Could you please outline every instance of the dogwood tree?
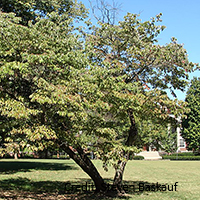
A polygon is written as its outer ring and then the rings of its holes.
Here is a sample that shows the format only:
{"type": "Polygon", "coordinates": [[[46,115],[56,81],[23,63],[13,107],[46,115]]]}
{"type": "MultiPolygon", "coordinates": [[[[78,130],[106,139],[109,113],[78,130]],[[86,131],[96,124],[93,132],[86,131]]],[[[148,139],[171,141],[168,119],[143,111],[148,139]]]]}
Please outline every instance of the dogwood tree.
{"type": "Polygon", "coordinates": [[[81,27],[77,27],[78,22],[86,18],[86,11],[82,4],[66,0],[52,1],[29,1],[23,2],[17,0],[11,2],[8,9],[6,4],[0,4],[3,8],[0,14],[0,29],[1,33],[0,48],[0,97],[1,133],[2,152],[13,150],[14,153],[27,148],[33,151],[42,150],[54,145],[65,151],[94,181],[97,191],[105,190],[104,180],[87,155],[88,146],[93,150],[98,158],[102,159],[105,167],[110,163],[116,168],[114,182],[120,192],[123,174],[130,152],[139,152],[138,141],[138,133],[136,121],[141,120],[153,119],[157,123],[166,123],[170,122],[169,113],[180,116],[184,111],[184,102],[170,99],[165,91],[169,88],[173,94],[175,89],[184,89],[187,84],[188,72],[193,71],[194,64],[189,62],[184,48],[174,38],[170,43],[163,46],[158,45],[156,38],[164,27],[155,24],[160,20],[161,14],[146,22],[141,22],[136,15],[128,13],[122,22],[117,25],[111,25],[107,23],[101,23],[97,26],[91,26],[90,22],[86,22],[87,27],[93,31],[86,33],[81,27]]]}
{"type": "MultiPolygon", "coordinates": [[[[88,46],[91,43],[95,53],[90,59],[101,72],[99,79],[108,80],[112,80],[111,86],[105,86],[111,88],[110,92],[105,92],[106,96],[111,96],[109,103],[116,114],[115,119],[120,116],[124,119],[118,119],[125,122],[124,128],[117,137],[121,139],[121,143],[128,147],[137,147],[138,130],[136,121],[140,121],[152,119],[157,123],[170,123],[170,114],[178,116],[183,114],[185,103],[176,99],[173,100],[168,97],[166,90],[170,91],[175,98],[175,90],[179,90],[183,91],[188,83],[188,73],[195,69],[193,63],[188,61],[187,53],[182,44],[178,44],[177,39],[172,38],[170,43],[165,45],[158,45],[157,36],[164,30],[164,26],[157,25],[161,20],[161,13],[149,21],[142,22],[135,14],[128,13],[117,25],[99,21],[97,26],[94,28],[92,33],[87,35],[88,46]],[[117,105],[114,110],[114,105],[117,105]]],[[[114,183],[121,191],[120,187],[126,163],[129,156],[129,151],[125,149],[117,152],[122,156],[115,165],[116,171],[114,183]]],[[[106,90],[103,86],[102,90],[106,90]]]]}
{"type": "Polygon", "coordinates": [[[12,6],[8,8],[4,3],[0,16],[0,29],[1,33],[0,48],[0,70],[1,74],[0,91],[0,106],[1,118],[7,123],[1,124],[2,146],[2,152],[9,151],[17,152],[24,149],[29,149],[33,151],[43,150],[49,146],[56,145],[66,151],[83,169],[94,180],[97,190],[102,187],[103,180],[93,164],[83,151],[84,143],[76,137],[79,132],[84,129],[87,119],[87,111],[85,107],[87,105],[81,95],[83,89],[94,89],[89,87],[88,82],[85,78],[88,65],[87,54],[84,46],[80,39],[79,32],[79,28],[74,27],[74,21],[77,23],[86,17],[86,13],[84,5],[65,0],[63,1],[25,1],[27,2],[16,1],[10,2],[12,6]],[[24,14],[25,11],[27,18],[24,14]]]}

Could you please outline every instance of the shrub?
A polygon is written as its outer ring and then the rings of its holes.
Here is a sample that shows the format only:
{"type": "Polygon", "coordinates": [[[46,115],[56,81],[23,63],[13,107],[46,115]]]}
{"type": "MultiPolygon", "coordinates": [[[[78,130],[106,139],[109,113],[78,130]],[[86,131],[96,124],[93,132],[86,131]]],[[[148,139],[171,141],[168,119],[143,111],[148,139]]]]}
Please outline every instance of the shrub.
{"type": "MultiPolygon", "coordinates": [[[[178,152],[178,156],[194,156],[194,153],[192,152],[181,152],[183,153],[179,153],[178,152]]],[[[177,154],[177,153],[175,153],[171,155],[176,156],[177,154]]]]}
{"type": "Polygon", "coordinates": [[[186,155],[182,156],[178,155],[179,156],[173,155],[166,155],[162,157],[163,159],[178,160],[200,160],[200,156],[193,156],[195,155],[191,156],[184,156],[186,155]]]}
{"type": "Polygon", "coordinates": [[[145,158],[142,156],[135,156],[134,155],[133,160],[143,160],[145,158]]]}

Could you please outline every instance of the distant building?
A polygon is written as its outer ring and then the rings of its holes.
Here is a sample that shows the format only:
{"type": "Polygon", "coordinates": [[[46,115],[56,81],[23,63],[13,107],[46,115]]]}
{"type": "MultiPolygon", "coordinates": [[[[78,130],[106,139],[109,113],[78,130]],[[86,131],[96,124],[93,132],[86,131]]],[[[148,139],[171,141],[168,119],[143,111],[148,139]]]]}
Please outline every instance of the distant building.
{"type": "Polygon", "coordinates": [[[176,118],[172,115],[171,117],[175,118],[175,119],[177,122],[176,133],[177,131],[177,151],[179,152],[183,152],[187,151],[186,147],[187,147],[186,143],[184,139],[181,135],[181,128],[182,130],[181,124],[182,122],[181,117],[177,118],[176,118]]]}

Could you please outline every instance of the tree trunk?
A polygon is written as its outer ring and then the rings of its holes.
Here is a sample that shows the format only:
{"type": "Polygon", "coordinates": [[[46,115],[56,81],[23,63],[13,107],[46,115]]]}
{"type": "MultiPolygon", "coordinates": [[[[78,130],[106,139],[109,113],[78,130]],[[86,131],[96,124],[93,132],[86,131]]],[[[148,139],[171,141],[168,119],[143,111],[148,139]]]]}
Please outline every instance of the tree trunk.
{"type": "MultiPolygon", "coordinates": [[[[119,160],[118,163],[118,167],[115,172],[115,175],[113,183],[117,189],[119,193],[124,193],[124,191],[122,187],[123,174],[125,169],[125,167],[129,158],[129,152],[124,152],[123,154],[127,161],[123,161],[119,160]]],[[[129,109],[128,112],[129,117],[131,124],[129,131],[128,137],[126,143],[124,143],[128,146],[131,146],[135,144],[138,133],[136,125],[135,120],[132,109],[129,109]]]]}
{"type": "Polygon", "coordinates": [[[63,143],[60,146],[70,157],[71,158],[83,169],[83,171],[87,173],[91,178],[94,182],[96,188],[96,192],[104,191],[105,189],[104,181],[100,174],[99,173],[94,165],[88,157],[84,152],[82,148],[79,145],[76,149],[78,153],[76,153],[67,145],[63,143]]]}
{"type": "Polygon", "coordinates": [[[15,152],[14,155],[14,159],[18,159],[18,153],[15,152]]]}
{"type": "Polygon", "coordinates": [[[125,144],[128,146],[131,146],[135,144],[136,142],[136,138],[137,140],[138,133],[135,120],[132,109],[129,109],[128,112],[129,117],[131,124],[129,131],[129,134],[127,140],[125,144]]]}
{"type": "Polygon", "coordinates": [[[116,188],[118,192],[119,193],[125,193],[122,186],[123,175],[125,167],[127,163],[127,161],[118,161],[118,168],[116,170],[114,179],[113,184],[116,188]]]}

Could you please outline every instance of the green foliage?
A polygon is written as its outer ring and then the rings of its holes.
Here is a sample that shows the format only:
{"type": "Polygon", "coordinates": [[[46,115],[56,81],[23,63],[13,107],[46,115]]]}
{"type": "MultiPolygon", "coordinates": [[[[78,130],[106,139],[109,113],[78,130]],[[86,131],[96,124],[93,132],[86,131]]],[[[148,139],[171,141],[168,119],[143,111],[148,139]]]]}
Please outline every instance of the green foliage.
{"type": "Polygon", "coordinates": [[[170,119],[165,121],[161,124],[155,121],[155,119],[150,120],[146,121],[145,120],[137,122],[139,135],[139,145],[141,148],[145,145],[144,144],[148,147],[151,147],[156,149],[157,150],[162,150],[166,152],[175,152],[177,147],[177,132],[173,130],[172,126],[176,128],[176,121],[172,118],[170,119]]]}
{"type": "Polygon", "coordinates": [[[174,153],[167,156],[182,156],[180,157],[185,156],[194,156],[196,155],[192,152],[183,152],[179,153],[174,153]]]}
{"type": "Polygon", "coordinates": [[[162,157],[163,159],[178,160],[200,160],[200,156],[197,156],[199,155],[193,152],[182,152],[180,153],[174,153],[170,155],[163,155],[162,157]]]}
{"type": "MultiPolygon", "coordinates": [[[[77,13],[74,12],[73,5],[73,1],[71,0],[23,0],[23,2],[19,0],[1,0],[0,5],[2,12],[9,13],[15,13],[16,17],[20,17],[19,20],[20,24],[26,25],[27,26],[29,21],[31,21],[35,24],[39,18],[43,18],[48,16],[49,13],[57,12],[60,15],[64,14],[68,11],[68,18],[76,16],[77,18],[77,13]]],[[[80,10],[77,9],[78,13],[80,10]]]]}
{"type": "Polygon", "coordinates": [[[157,16],[150,21],[141,22],[137,15],[128,13],[118,25],[100,24],[101,27],[95,29],[91,38],[93,45],[99,55],[101,63],[105,66],[110,65],[109,69],[114,69],[118,66],[121,66],[121,75],[126,75],[126,82],[132,82],[137,80],[137,77],[142,84],[147,84],[150,88],[171,89],[179,89],[184,90],[187,82],[188,76],[185,70],[189,72],[191,71],[194,65],[187,60],[187,53],[183,46],[177,43],[177,40],[173,37],[170,43],[163,46],[157,45],[157,37],[162,30],[164,30],[164,26],[156,25],[160,20],[161,14],[157,16]]]}
{"type": "Polygon", "coordinates": [[[84,50],[78,35],[73,33],[76,29],[73,24],[73,20],[82,20],[85,16],[85,10],[82,4],[73,4],[66,1],[48,1],[47,7],[45,7],[47,1],[36,1],[31,3],[31,11],[25,7],[30,6],[29,2],[14,1],[10,4],[11,8],[7,8],[5,2],[2,1],[3,6],[0,15],[0,28],[1,32],[0,47],[0,111],[2,120],[1,127],[1,153],[27,150],[32,151],[42,150],[51,146],[57,145],[56,141],[62,138],[67,138],[71,140],[77,132],[77,123],[84,120],[83,107],[78,103],[81,101],[77,85],[77,81],[81,81],[81,70],[87,66],[87,62],[86,58],[82,57],[84,50]],[[28,24],[23,24],[22,10],[26,10],[29,14],[38,15],[36,20],[29,21],[28,24]],[[47,10],[39,12],[40,7],[47,10]],[[34,5],[36,10],[38,11],[34,13],[34,5]],[[53,9],[49,10],[48,5],[53,9]],[[78,115],[73,114],[79,111],[78,115]],[[34,3],[39,3],[39,6],[34,3]]]}
{"type": "MultiPolygon", "coordinates": [[[[50,148],[58,148],[60,143],[65,143],[75,148],[80,147],[94,151],[97,157],[103,160],[105,167],[109,160],[115,167],[119,160],[126,160],[124,153],[133,152],[138,153],[140,149],[137,144],[125,146],[131,124],[128,113],[130,109],[138,122],[151,119],[153,124],[166,123],[170,121],[169,112],[177,117],[185,112],[184,101],[172,100],[167,96],[166,89],[170,89],[173,94],[175,89],[183,90],[187,84],[188,73],[194,69],[194,64],[188,61],[186,50],[173,38],[169,44],[163,46],[157,45],[157,37],[164,27],[159,25],[161,14],[149,21],[143,22],[135,15],[128,13],[118,25],[113,25],[102,23],[95,27],[86,22],[91,32],[87,33],[80,27],[74,27],[79,20],[85,20],[87,12],[81,3],[63,0],[53,1],[29,1],[23,2],[16,0],[11,2],[9,8],[2,0],[0,16],[0,116],[6,123],[2,124],[1,139],[3,151],[22,151],[26,148],[30,151],[39,151],[50,148]]],[[[156,131],[155,138],[160,139],[158,127],[153,127],[156,131]]]]}
{"type": "Polygon", "coordinates": [[[134,155],[133,160],[143,160],[145,158],[142,156],[135,156],[134,155]]]}
{"type": "Polygon", "coordinates": [[[200,160],[200,156],[174,156],[176,155],[172,156],[164,155],[166,156],[162,156],[163,159],[178,160],[200,160]]]}
{"type": "Polygon", "coordinates": [[[190,110],[186,113],[186,117],[187,118],[183,119],[182,125],[183,127],[182,136],[185,140],[187,144],[187,147],[189,150],[198,151],[200,150],[200,123],[199,125],[200,117],[200,78],[194,78],[191,82],[190,88],[188,89],[185,102],[186,101],[188,103],[187,106],[189,109],[190,110]]]}
{"type": "MultiPolygon", "coordinates": [[[[185,103],[176,99],[172,100],[167,96],[166,89],[170,89],[173,94],[175,89],[184,90],[188,79],[188,73],[194,69],[194,64],[188,61],[187,53],[183,46],[177,43],[177,40],[173,37],[170,43],[163,46],[157,45],[157,37],[165,27],[156,24],[160,22],[161,13],[149,21],[143,22],[135,15],[128,13],[121,22],[116,25],[99,22],[99,26],[95,27],[90,27],[92,33],[86,34],[86,40],[87,48],[91,53],[89,58],[92,65],[92,77],[95,90],[98,85],[98,99],[95,106],[99,103],[102,107],[97,109],[98,117],[103,117],[106,121],[111,120],[113,121],[108,123],[110,128],[116,132],[114,137],[120,140],[116,147],[110,143],[105,146],[97,143],[98,148],[104,147],[100,156],[105,162],[114,156],[119,159],[115,152],[117,147],[117,152],[121,152],[125,146],[131,124],[128,112],[131,110],[137,123],[137,127],[141,127],[140,130],[139,141],[135,141],[132,151],[139,151],[142,145],[141,141],[145,142],[151,139],[150,143],[156,142],[160,147],[159,140],[168,141],[162,144],[168,152],[174,150],[175,142],[170,146],[166,144],[174,140],[175,134],[167,134],[167,124],[173,122],[170,118],[169,114],[173,114],[177,117],[184,114],[185,107],[185,103]],[[151,121],[153,133],[150,131],[150,127],[146,126],[148,130],[144,130],[142,125],[148,122],[149,119],[151,121]],[[104,111],[102,109],[104,105],[108,109],[104,111]],[[101,104],[98,100],[102,98],[101,104]],[[110,117],[107,119],[105,113],[110,117]],[[122,143],[123,148],[119,147],[122,143]]],[[[104,138],[103,143],[108,142],[104,138]]],[[[96,125],[100,126],[103,124],[99,123],[96,125]]]]}

